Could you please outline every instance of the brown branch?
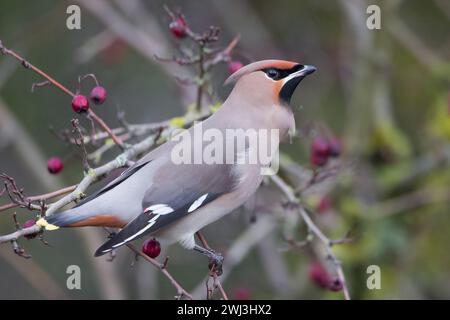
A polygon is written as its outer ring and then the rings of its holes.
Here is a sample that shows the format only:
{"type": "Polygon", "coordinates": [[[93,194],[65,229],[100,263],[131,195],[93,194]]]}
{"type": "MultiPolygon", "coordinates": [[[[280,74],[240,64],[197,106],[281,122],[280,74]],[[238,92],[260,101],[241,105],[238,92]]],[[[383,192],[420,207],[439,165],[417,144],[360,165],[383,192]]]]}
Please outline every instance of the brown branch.
{"type": "MultiPolygon", "coordinates": [[[[48,200],[71,192],[76,189],[76,185],[72,185],[72,186],[67,187],[48,193],[34,196],[26,197],[25,200],[30,202],[48,200]]],[[[0,212],[9,209],[14,208],[20,206],[16,203],[11,202],[7,204],[0,206],[0,212]]]]}
{"type": "MultiPolygon", "coordinates": [[[[32,64],[15,52],[9,49],[4,46],[0,39],[0,51],[3,55],[7,55],[11,56],[20,62],[25,68],[29,69],[38,74],[44,78],[57,88],[72,98],[76,95],[70,90],[43,71],[32,64]]],[[[90,108],[88,111],[88,115],[92,117],[109,135],[116,144],[122,148],[124,147],[122,141],[113,133],[109,127],[101,118],[97,116],[95,112],[90,108]]]]}
{"type": "Polygon", "coordinates": [[[163,274],[171,283],[175,288],[177,290],[177,294],[176,298],[180,299],[184,296],[189,299],[192,300],[194,299],[192,295],[185,290],[175,279],[169,272],[167,269],[167,257],[163,264],[145,254],[139,250],[135,248],[132,244],[127,244],[127,247],[131,249],[135,254],[143,258],[159,269],[163,274]]]}
{"type": "Polygon", "coordinates": [[[87,152],[86,149],[84,142],[84,137],[81,131],[81,130],[78,119],[72,119],[72,121],[71,121],[74,133],[77,135],[74,139],[75,139],[75,143],[81,150],[82,161],[83,167],[84,172],[88,172],[90,169],[87,152]]]}
{"type": "MultiPolygon", "coordinates": [[[[217,273],[213,270],[212,269],[210,276],[213,277],[215,287],[217,287],[221,295],[224,300],[229,300],[228,296],[225,291],[220,281],[219,280],[217,273]]],[[[202,244],[206,249],[211,249],[202,233],[199,230],[196,234],[198,238],[202,244]]]]}
{"type": "Polygon", "coordinates": [[[300,205],[300,201],[295,195],[293,188],[286,183],[278,175],[274,175],[270,178],[275,184],[285,195],[290,203],[294,205],[298,210],[298,212],[304,221],[308,228],[311,233],[321,242],[327,253],[327,258],[331,260],[335,268],[337,275],[343,286],[343,290],[344,296],[346,300],[351,300],[348,288],[345,280],[345,276],[340,262],[335,255],[332,249],[334,242],[327,237],[317,226],[312,220],[303,206],[300,205]]]}
{"type": "Polygon", "coordinates": [[[105,130],[114,142],[116,144],[122,148],[123,150],[124,148],[124,147],[123,143],[120,138],[116,136],[108,125],[90,108],[88,111],[89,116],[100,125],[101,128],[105,130]]]}
{"type": "Polygon", "coordinates": [[[41,228],[37,225],[34,225],[34,226],[17,230],[16,231],[9,234],[0,236],[0,243],[12,242],[17,240],[21,237],[28,235],[34,234],[40,232],[41,228]]]}
{"type": "Polygon", "coordinates": [[[56,87],[68,95],[72,97],[74,96],[74,93],[57,81],[41,70],[30,63],[14,51],[4,47],[2,42],[0,39],[0,51],[2,54],[11,56],[20,62],[25,68],[30,69],[44,78],[56,87]]]}

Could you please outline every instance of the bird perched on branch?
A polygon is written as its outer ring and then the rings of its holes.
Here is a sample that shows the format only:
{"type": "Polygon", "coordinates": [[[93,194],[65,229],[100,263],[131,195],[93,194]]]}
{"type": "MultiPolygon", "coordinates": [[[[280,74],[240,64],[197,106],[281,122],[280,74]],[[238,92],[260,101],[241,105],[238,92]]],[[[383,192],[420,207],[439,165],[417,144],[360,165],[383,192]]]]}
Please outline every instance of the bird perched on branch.
{"type": "MultiPolygon", "coordinates": [[[[244,144],[230,146],[222,141],[225,153],[213,156],[224,159],[231,153],[230,161],[175,163],[174,152],[176,148],[187,147],[186,152],[205,149],[209,143],[203,139],[185,139],[181,142],[170,140],[148,153],[106,186],[83,200],[73,208],[63,212],[54,214],[39,221],[40,225],[50,229],[66,227],[100,226],[122,228],[119,232],[98,248],[95,255],[99,256],[146,235],[150,235],[166,245],[178,242],[185,248],[195,250],[220,263],[222,259],[220,254],[196,244],[194,236],[197,231],[240,206],[256,191],[262,180],[262,169],[268,163],[241,161],[244,157],[248,158],[256,152],[255,147],[246,138],[244,144]]],[[[219,110],[205,120],[196,124],[186,132],[179,134],[187,137],[201,127],[204,132],[211,130],[225,137],[227,129],[236,132],[236,138],[250,130],[269,130],[280,134],[275,146],[278,150],[278,141],[286,137],[295,126],[294,117],[289,105],[292,94],[302,79],[315,71],[315,67],[282,60],[264,60],[247,65],[230,76],[225,83],[235,83],[234,88],[219,110]]]]}

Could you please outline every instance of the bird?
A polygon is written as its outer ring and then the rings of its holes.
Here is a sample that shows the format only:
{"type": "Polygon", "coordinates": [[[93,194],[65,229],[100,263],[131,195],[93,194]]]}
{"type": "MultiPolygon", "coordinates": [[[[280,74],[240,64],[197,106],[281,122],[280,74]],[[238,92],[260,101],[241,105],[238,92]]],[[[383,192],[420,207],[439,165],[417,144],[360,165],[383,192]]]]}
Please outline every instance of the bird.
{"type": "MultiPolygon", "coordinates": [[[[255,192],[263,180],[262,167],[268,164],[240,162],[238,158],[253,152],[248,143],[232,147],[233,154],[232,161],[221,163],[187,163],[175,164],[173,160],[173,151],[180,143],[171,139],[152,150],[128,168],[118,177],[96,192],[85,198],[72,208],[41,218],[38,224],[49,230],[66,227],[102,226],[121,229],[97,249],[94,256],[101,256],[130,242],[148,235],[158,240],[163,246],[178,243],[185,248],[204,254],[216,263],[220,265],[223,259],[221,254],[197,244],[195,240],[196,232],[226,215],[246,202],[255,192]]],[[[200,127],[204,130],[212,129],[219,133],[223,133],[227,130],[277,130],[282,142],[295,128],[295,122],[290,100],[299,83],[308,75],[316,71],[315,66],[282,60],[262,60],[244,66],[232,74],[224,83],[235,85],[220,108],[206,119],[193,125],[185,132],[192,133],[200,127]]],[[[187,141],[192,150],[198,147],[205,148],[205,141],[187,141]]]]}

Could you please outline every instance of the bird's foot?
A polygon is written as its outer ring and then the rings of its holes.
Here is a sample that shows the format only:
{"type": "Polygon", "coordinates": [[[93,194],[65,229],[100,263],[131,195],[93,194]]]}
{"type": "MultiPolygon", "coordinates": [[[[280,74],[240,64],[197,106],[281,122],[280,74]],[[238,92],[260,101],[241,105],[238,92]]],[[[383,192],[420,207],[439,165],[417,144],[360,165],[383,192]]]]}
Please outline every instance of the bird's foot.
{"type": "Polygon", "coordinates": [[[222,274],[223,272],[222,267],[224,259],[223,255],[214,251],[211,250],[211,253],[209,257],[209,262],[208,266],[211,272],[213,272],[217,274],[217,276],[223,275],[222,274]]]}
{"type": "Polygon", "coordinates": [[[217,275],[220,276],[222,273],[222,267],[224,259],[223,255],[214,251],[215,250],[205,248],[198,245],[195,245],[194,250],[202,254],[207,256],[209,259],[209,266],[208,264],[209,269],[217,275]]]}

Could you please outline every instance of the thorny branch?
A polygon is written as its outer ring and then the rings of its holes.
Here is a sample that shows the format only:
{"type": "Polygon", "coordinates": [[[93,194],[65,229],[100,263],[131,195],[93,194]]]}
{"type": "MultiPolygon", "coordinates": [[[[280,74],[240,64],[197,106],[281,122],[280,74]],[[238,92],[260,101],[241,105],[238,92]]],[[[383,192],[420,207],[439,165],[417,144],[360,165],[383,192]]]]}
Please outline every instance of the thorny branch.
{"type": "MultiPolygon", "coordinates": [[[[209,276],[206,282],[207,296],[209,300],[212,294],[213,294],[213,290],[210,289],[209,284],[209,278],[213,278],[213,289],[217,288],[219,291],[221,295],[224,300],[229,300],[227,295],[218,277],[216,270],[214,270],[214,265],[210,272],[209,271],[209,276]]],[[[196,233],[198,238],[202,244],[206,249],[211,249],[202,233],[199,231],[196,233]]]]}
{"type": "MultiPolygon", "coordinates": [[[[219,39],[220,28],[211,25],[208,30],[202,33],[195,32],[191,29],[184,16],[179,12],[174,12],[166,6],[163,6],[167,13],[173,21],[180,21],[183,25],[184,31],[188,37],[190,39],[194,42],[197,48],[197,52],[193,55],[189,54],[189,55],[180,50],[183,57],[174,57],[170,59],[154,56],[159,60],[167,62],[172,61],[182,66],[187,65],[192,65],[196,67],[197,71],[197,75],[193,82],[197,87],[196,100],[195,104],[197,112],[200,112],[202,108],[202,102],[208,80],[208,72],[212,66],[222,62],[226,62],[230,61],[231,53],[239,41],[239,37],[234,38],[224,50],[218,50],[210,47],[210,45],[219,39]]],[[[180,78],[180,83],[190,83],[189,78],[188,81],[180,78]]]]}
{"type": "Polygon", "coordinates": [[[295,194],[293,188],[277,175],[273,175],[271,178],[272,182],[282,191],[287,198],[290,204],[292,204],[297,210],[300,215],[307,226],[310,232],[321,242],[327,253],[327,258],[331,260],[335,268],[337,275],[343,286],[344,296],[346,300],[351,300],[348,288],[345,280],[345,276],[340,262],[335,255],[332,249],[332,247],[335,243],[326,236],[317,226],[310,217],[306,210],[300,203],[299,199],[295,194]]]}
{"type": "MultiPolygon", "coordinates": [[[[98,137],[85,139],[77,120],[73,120],[72,125],[77,136],[71,141],[81,148],[83,156],[83,167],[86,175],[78,185],[65,188],[44,195],[29,197],[25,197],[22,189],[18,188],[13,178],[4,174],[0,175],[5,181],[4,187],[0,192],[0,196],[6,193],[11,198],[11,203],[1,206],[0,212],[17,206],[33,210],[40,210],[42,214],[49,215],[53,214],[69,203],[78,201],[82,199],[87,188],[93,183],[108,175],[112,170],[129,165],[139,155],[151,149],[157,142],[163,130],[169,131],[174,127],[168,122],[145,125],[144,133],[152,133],[141,141],[129,147],[113,160],[97,168],[91,168],[88,163],[88,157],[85,146],[86,142],[94,142],[98,137]],[[44,201],[64,194],[68,194],[59,200],[46,207],[44,201]]],[[[43,86],[50,83],[73,98],[75,94],[60,83],[38,68],[31,64],[15,52],[6,48],[0,41],[0,52],[5,55],[9,55],[20,61],[25,68],[30,69],[46,79],[44,82],[34,84],[32,88],[43,86]]],[[[19,247],[17,240],[21,237],[41,233],[41,228],[36,225],[25,228],[19,228],[14,232],[0,237],[0,243],[11,242],[14,252],[22,257],[29,258],[23,249],[19,247]]],[[[186,297],[192,299],[191,295],[185,290],[180,285],[166,269],[167,261],[161,264],[129,245],[131,250],[160,269],[163,274],[169,279],[178,292],[178,298],[186,297]]],[[[103,138],[110,137],[116,144],[123,148],[123,143],[102,119],[89,108],[88,117],[94,120],[106,132],[99,134],[103,138]]],[[[206,116],[201,114],[199,117],[195,116],[188,121],[183,120],[183,126],[189,126],[195,121],[206,116]]],[[[137,125],[137,129],[142,127],[137,125]]]]}
{"type": "MultiPolygon", "coordinates": [[[[210,115],[210,112],[201,112],[201,104],[207,82],[207,74],[213,66],[219,63],[230,61],[231,53],[239,41],[239,37],[234,38],[225,49],[221,50],[209,48],[209,44],[218,40],[219,28],[213,27],[201,34],[193,32],[186,24],[188,37],[198,45],[198,56],[189,56],[175,57],[171,59],[158,59],[166,61],[172,61],[180,65],[197,65],[198,73],[193,83],[197,85],[196,107],[197,113],[193,116],[181,118],[183,124],[173,125],[173,119],[157,123],[133,125],[120,120],[122,127],[112,129],[89,108],[88,118],[96,122],[104,131],[96,133],[94,127],[91,135],[83,135],[83,130],[75,119],[72,123],[76,137],[67,137],[69,142],[79,146],[83,154],[83,167],[85,171],[85,175],[78,185],[68,187],[46,194],[29,197],[24,196],[22,189],[18,188],[13,179],[5,175],[1,175],[6,181],[5,186],[0,192],[0,196],[7,193],[12,202],[0,207],[0,212],[15,207],[22,207],[31,210],[36,210],[48,216],[55,213],[68,204],[81,200],[85,195],[86,189],[92,184],[108,175],[115,169],[128,166],[141,154],[149,150],[156,145],[163,132],[167,135],[177,126],[187,128],[196,120],[202,120],[210,115]],[[122,153],[112,160],[96,168],[91,168],[88,163],[88,159],[97,159],[112,146],[107,143],[107,138],[111,138],[114,143],[122,148],[122,153]],[[104,144],[92,154],[87,153],[85,145],[104,141],[104,144]],[[142,136],[146,137],[134,145],[124,145],[123,141],[142,136]],[[63,197],[47,206],[45,201],[59,196],[63,197]]],[[[272,179],[284,192],[291,203],[297,204],[299,213],[302,217],[310,230],[323,244],[329,257],[335,266],[339,277],[344,286],[344,293],[346,300],[350,298],[342,269],[331,248],[337,241],[329,240],[313,222],[304,208],[300,206],[296,193],[282,180],[276,176],[272,179]]],[[[4,47],[0,40],[0,53],[13,57],[21,63],[24,67],[33,71],[45,79],[45,81],[33,84],[32,89],[51,84],[73,98],[75,94],[60,83],[13,51],[4,47]]],[[[130,244],[126,244],[134,253],[157,267],[176,289],[178,299],[185,297],[193,300],[193,296],[184,289],[167,270],[168,258],[162,263],[147,256],[130,244]]],[[[28,257],[23,249],[19,247],[17,241],[20,237],[35,234],[41,232],[39,225],[21,229],[16,221],[16,231],[7,235],[0,236],[0,243],[11,242],[15,252],[24,257],[28,257]]],[[[212,269],[207,279],[207,298],[211,297],[214,289],[218,289],[223,299],[228,301],[228,297],[219,280],[216,272],[212,269]],[[211,290],[208,280],[213,278],[213,287],[211,290]]],[[[198,236],[204,247],[209,248],[208,244],[202,235],[198,232],[198,236]]],[[[167,8],[168,14],[174,19],[174,13],[167,8]]]]}
{"type": "Polygon", "coordinates": [[[168,278],[171,283],[176,289],[178,294],[174,297],[177,299],[181,299],[183,296],[191,300],[193,300],[194,299],[192,295],[185,290],[175,279],[169,272],[167,269],[168,258],[165,259],[164,263],[161,263],[154,259],[153,259],[134,247],[131,243],[126,245],[137,255],[143,258],[152,264],[160,270],[166,278],[168,278]]]}
{"type": "MultiPolygon", "coordinates": [[[[32,64],[15,52],[9,49],[4,46],[0,39],[0,54],[7,55],[11,56],[17,60],[27,69],[29,69],[46,79],[50,83],[54,86],[59,89],[66,94],[72,98],[76,95],[70,90],[43,71],[32,64]]],[[[108,134],[115,143],[122,148],[124,147],[122,141],[114,134],[106,123],[90,108],[88,111],[88,115],[102,127],[108,134]]],[[[32,87],[33,90],[35,86],[42,86],[44,82],[43,82],[32,87]]]]}

